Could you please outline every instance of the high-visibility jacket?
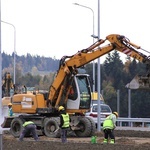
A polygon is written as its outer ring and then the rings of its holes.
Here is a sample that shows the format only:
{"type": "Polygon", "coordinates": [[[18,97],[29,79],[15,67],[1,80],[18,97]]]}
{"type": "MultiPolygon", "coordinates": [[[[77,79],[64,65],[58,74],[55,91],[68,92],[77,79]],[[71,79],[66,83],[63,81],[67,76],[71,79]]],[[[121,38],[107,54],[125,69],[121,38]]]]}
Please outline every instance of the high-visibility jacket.
{"type": "Polygon", "coordinates": [[[34,124],[35,123],[31,121],[27,121],[23,124],[23,128],[24,127],[30,124],[34,124]]]}
{"type": "Polygon", "coordinates": [[[114,129],[115,127],[116,119],[116,115],[112,114],[107,117],[106,118],[103,123],[103,130],[106,129],[114,129]]]}
{"type": "Polygon", "coordinates": [[[62,127],[65,128],[69,127],[70,120],[69,115],[68,113],[64,114],[61,114],[63,118],[64,123],[63,123],[62,127]]]}

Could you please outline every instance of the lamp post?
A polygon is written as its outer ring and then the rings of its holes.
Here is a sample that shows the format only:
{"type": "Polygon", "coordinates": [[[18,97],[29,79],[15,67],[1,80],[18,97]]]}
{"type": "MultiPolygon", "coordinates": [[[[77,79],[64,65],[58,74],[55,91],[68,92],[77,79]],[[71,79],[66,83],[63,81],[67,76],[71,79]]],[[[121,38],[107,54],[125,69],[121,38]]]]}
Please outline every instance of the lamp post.
{"type": "Polygon", "coordinates": [[[13,81],[15,85],[16,82],[15,81],[16,77],[15,79],[16,73],[16,29],[14,25],[8,22],[2,21],[2,20],[0,21],[4,23],[12,26],[14,30],[14,81],[13,81]]]}
{"type": "MultiPolygon", "coordinates": [[[[94,36],[93,38],[94,34],[94,30],[95,32],[94,25],[95,27],[94,22],[95,22],[94,19],[94,13],[93,9],[84,5],[83,5],[76,3],[72,3],[75,5],[89,9],[92,13],[93,15],[93,36],[92,34],[93,40],[93,44],[94,42],[94,36]]],[[[95,92],[95,64],[93,59],[93,92],[95,92]]]]}
{"type": "MultiPolygon", "coordinates": [[[[97,77],[98,83],[98,87],[97,85],[98,91],[98,131],[101,131],[101,118],[100,114],[101,114],[100,99],[101,87],[101,82],[100,78],[101,80],[100,66],[100,58],[98,58],[98,68],[97,72],[98,78],[97,77]]],[[[98,0],[98,37],[100,40],[100,0],[98,0]]]]}
{"type": "MultiPolygon", "coordinates": [[[[0,99],[2,99],[2,60],[1,47],[1,0],[0,1],[0,99]]],[[[0,101],[0,118],[2,118],[2,101],[0,101]]],[[[1,119],[0,122],[1,124],[1,119]]]]}

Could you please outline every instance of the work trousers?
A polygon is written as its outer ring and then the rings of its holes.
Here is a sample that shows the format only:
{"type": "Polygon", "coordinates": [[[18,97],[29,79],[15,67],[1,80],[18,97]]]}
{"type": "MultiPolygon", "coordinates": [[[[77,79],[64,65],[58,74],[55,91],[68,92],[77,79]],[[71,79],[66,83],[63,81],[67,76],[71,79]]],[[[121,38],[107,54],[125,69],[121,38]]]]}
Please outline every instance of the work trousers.
{"type": "Polygon", "coordinates": [[[29,133],[29,134],[33,134],[32,135],[35,141],[36,140],[37,141],[38,140],[38,136],[36,132],[36,125],[32,124],[28,124],[30,125],[25,126],[19,138],[20,141],[22,141],[25,135],[29,133]]]}
{"type": "Polygon", "coordinates": [[[61,139],[62,143],[66,143],[67,141],[67,134],[68,128],[61,128],[61,139]]]}
{"type": "Polygon", "coordinates": [[[106,139],[111,138],[109,139],[114,139],[115,142],[114,130],[112,129],[104,129],[104,138],[106,139]]]}

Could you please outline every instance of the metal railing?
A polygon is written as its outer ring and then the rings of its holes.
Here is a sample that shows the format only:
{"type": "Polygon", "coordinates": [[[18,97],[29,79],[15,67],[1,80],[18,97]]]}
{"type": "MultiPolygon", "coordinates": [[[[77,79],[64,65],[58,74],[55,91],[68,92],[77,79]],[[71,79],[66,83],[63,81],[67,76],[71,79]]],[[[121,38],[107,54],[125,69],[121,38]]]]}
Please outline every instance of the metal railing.
{"type": "Polygon", "coordinates": [[[117,120],[117,126],[123,127],[121,126],[139,127],[150,127],[150,118],[127,118],[119,117],[117,120]]]}
{"type": "MultiPolygon", "coordinates": [[[[150,127],[150,118],[128,118],[121,117],[117,118],[117,124],[116,122],[117,126],[122,127],[126,126],[127,127],[150,127]]],[[[105,118],[101,118],[102,123],[103,122],[105,118]]]]}

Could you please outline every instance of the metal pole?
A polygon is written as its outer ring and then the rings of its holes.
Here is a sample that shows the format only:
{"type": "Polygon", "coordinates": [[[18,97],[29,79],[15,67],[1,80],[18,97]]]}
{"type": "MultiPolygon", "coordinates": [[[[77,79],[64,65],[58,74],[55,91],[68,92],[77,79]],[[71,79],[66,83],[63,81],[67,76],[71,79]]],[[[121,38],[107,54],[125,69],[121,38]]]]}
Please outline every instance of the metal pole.
{"type": "Polygon", "coordinates": [[[131,89],[128,89],[128,118],[131,118],[131,89]]]}
{"type": "MultiPolygon", "coordinates": [[[[119,115],[120,113],[120,90],[117,90],[117,111],[119,115]]],[[[119,125],[119,123],[116,124],[119,125]]]]}
{"type": "Polygon", "coordinates": [[[0,150],[3,150],[3,132],[0,128],[0,150]]]}
{"type": "MultiPolygon", "coordinates": [[[[131,118],[131,89],[129,87],[128,92],[128,118],[131,118]]],[[[129,126],[131,126],[131,122],[129,122],[129,126]]]]}
{"type": "Polygon", "coordinates": [[[5,23],[12,26],[14,30],[14,81],[13,81],[15,85],[16,81],[16,76],[15,78],[16,74],[16,29],[14,25],[8,22],[2,21],[1,19],[1,22],[5,23]]]}
{"type": "MultiPolygon", "coordinates": [[[[100,114],[101,114],[100,99],[101,84],[101,80],[99,79],[101,79],[100,66],[100,58],[98,58],[98,71],[97,69],[98,73],[97,71],[98,78],[97,76],[98,82],[97,81],[98,85],[97,83],[98,91],[98,129],[97,127],[98,131],[101,131],[101,118],[100,114]]],[[[100,40],[100,0],[98,0],[98,37],[100,40]]]]}
{"type": "MultiPolygon", "coordinates": [[[[1,20],[0,23],[0,119],[3,119],[2,118],[2,60],[1,47],[1,20]]],[[[1,147],[3,147],[2,143],[2,139],[1,128],[0,131],[0,150],[4,149],[1,147]]],[[[0,1],[0,21],[1,19],[1,0],[0,1]]],[[[0,121],[1,124],[1,120],[0,121]]]]}
{"type": "MultiPolygon", "coordinates": [[[[88,9],[91,10],[91,11],[93,15],[93,36],[92,35],[93,39],[93,44],[94,42],[94,37],[95,33],[94,35],[95,28],[94,27],[95,27],[94,23],[95,21],[94,17],[94,13],[93,9],[84,5],[83,5],[76,3],[72,3],[75,5],[83,7],[88,9]]],[[[93,59],[93,92],[95,92],[95,63],[93,59]]]]}
{"type": "Polygon", "coordinates": [[[117,90],[117,111],[119,115],[120,113],[120,90],[117,90]]]}
{"type": "MultiPolygon", "coordinates": [[[[1,21],[0,23],[0,118],[2,118],[2,59],[1,46],[1,21]]],[[[0,1],[0,21],[1,19],[1,0],[0,1]]]]}

